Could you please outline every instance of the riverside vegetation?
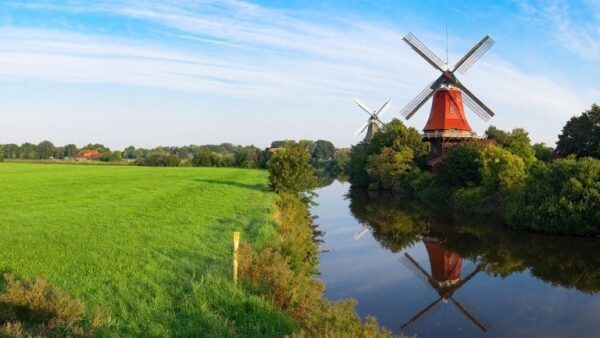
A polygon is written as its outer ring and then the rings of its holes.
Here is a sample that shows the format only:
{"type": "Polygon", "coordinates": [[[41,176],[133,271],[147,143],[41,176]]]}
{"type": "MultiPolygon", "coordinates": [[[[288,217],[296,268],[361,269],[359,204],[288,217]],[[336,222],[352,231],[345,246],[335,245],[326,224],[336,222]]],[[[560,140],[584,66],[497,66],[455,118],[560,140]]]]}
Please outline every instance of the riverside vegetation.
{"type": "Polygon", "coordinates": [[[299,330],[294,332],[294,336],[301,337],[392,337],[391,333],[378,327],[376,320],[370,316],[363,324],[355,311],[353,301],[347,301],[332,303],[322,298],[324,289],[323,283],[314,279],[317,268],[318,231],[309,212],[313,188],[318,184],[314,169],[310,165],[310,154],[300,143],[287,142],[272,154],[269,179],[271,189],[279,194],[277,205],[278,234],[276,242],[264,247],[253,247],[247,244],[242,246],[240,251],[241,261],[240,275],[246,287],[265,297],[287,313],[295,320],[299,330]]]}
{"type": "Polygon", "coordinates": [[[589,110],[569,121],[560,136],[556,151],[542,144],[532,145],[527,132],[519,127],[508,133],[491,126],[486,132],[487,140],[494,140],[492,144],[482,144],[474,142],[464,142],[445,148],[443,166],[434,174],[428,172],[425,167],[429,144],[422,141],[417,129],[407,127],[397,120],[388,123],[369,143],[361,142],[352,148],[347,171],[354,186],[393,191],[397,193],[412,196],[432,205],[449,205],[462,212],[492,215],[503,219],[507,225],[513,228],[563,234],[600,235],[600,161],[598,157],[600,146],[600,106],[594,105],[589,110]],[[561,157],[553,160],[553,153],[561,157]]]}
{"type": "Polygon", "coordinates": [[[5,163],[0,165],[0,182],[4,190],[0,202],[4,209],[0,216],[0,270],[7,273],[0,282],[0,336],[17,337],[50,336],[195,336],[309,336],[321,337],[344,336],[365,337],[390,336],[389,332],[380,329],[371,317],[362,324],[351,301],[331,303],[322,298],[323,284],[316,280],[318,231],[309,212],[310,190],[318,184],[309,151],[300,143],[286,143],[272,154],[270,184],[265,171],[219,168],[155,168],[131,166],[105,166],[41,165],[22,163],[5,163]],[[240,271],[241,283],[236,287],[231,280],[231,232],[239,230],[242,235],[240,271]]]}

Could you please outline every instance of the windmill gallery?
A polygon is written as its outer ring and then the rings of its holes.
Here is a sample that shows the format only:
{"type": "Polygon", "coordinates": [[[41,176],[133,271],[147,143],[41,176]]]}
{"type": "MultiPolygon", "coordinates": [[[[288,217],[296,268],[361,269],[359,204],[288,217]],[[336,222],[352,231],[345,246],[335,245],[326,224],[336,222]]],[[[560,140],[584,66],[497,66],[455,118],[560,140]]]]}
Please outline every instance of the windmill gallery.
{"type": "MultiPolygon", "coordinates": [[[[471,48],[456,64],[451,71],[448,62],[444,62],[413,34],[409,33],[403,39],[411,48],[433,67],[441,72],[440,76],[432,82],[401,110],[400,114],[408,120],[433,96],[433,101],[428,120],[423,129],[422,139],[431,144],[430,152],[427,160],[427,166],[431,171],[435,171],[441,163],[444,148],[463,141],[487,144],[494,142],[484,140],[473,131],[467,120],[464,108],[464,103],[474,113],[484,121],[488,121],[494,116],[494,112],[489,108],[458,80],[454,72],[463,74],[494,44],[494,40],[487,35],[471,48]]],[[[365,142],[372,140],[374,134],[382,128],[383,124],[380,117],[388,107],[391,99],[387,100],[378,110],[372,110],[355,98],[355,103],[370,116],[367,121],[355,134],[357,137],[366,130],[365,142]]]]}

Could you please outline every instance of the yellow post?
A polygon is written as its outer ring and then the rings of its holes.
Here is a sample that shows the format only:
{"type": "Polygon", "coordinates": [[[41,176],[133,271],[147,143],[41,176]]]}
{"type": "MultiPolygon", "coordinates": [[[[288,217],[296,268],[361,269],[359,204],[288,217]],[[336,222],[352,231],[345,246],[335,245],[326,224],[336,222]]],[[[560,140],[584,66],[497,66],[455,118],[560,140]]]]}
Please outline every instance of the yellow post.
{"type": "Polygon", "coordinates": [[[238,254],[239,240],[240,234],[236,230],[233,234],[233,280],[235,284],[237,284],[238,274],[238,254]]]}

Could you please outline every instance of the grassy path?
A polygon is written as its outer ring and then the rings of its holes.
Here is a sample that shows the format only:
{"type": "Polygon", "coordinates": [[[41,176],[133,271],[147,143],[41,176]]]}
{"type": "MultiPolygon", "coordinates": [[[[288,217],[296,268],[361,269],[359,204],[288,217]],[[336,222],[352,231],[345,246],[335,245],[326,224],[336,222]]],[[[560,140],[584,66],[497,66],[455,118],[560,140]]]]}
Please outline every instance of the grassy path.
{"type": "Polygon", "coordinates": [[[261,300],[233,287],[230,282],[231,234],[234,229],[242,230],[243,239],[258,244],[269,240],[275,232],[272,217],[275,195],[266,192],[267,172],[255,170],[199,168],[163,168],[17,164],[0,164],[0,271],[11,271],[20,277],[46,276],[52,284],[83,300],[89,313],[98,306],[106,316],[106,328],[98,333],[108,336],[278,336],[291,331],[292,325],[288,317],[261,300]]]}

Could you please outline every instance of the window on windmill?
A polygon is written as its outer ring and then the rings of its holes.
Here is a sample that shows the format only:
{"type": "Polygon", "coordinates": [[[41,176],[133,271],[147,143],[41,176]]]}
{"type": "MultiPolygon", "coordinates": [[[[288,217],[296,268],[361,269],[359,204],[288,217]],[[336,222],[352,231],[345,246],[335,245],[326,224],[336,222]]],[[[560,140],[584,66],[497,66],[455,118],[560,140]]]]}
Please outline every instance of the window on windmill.
{"type": "Polygon", "coordinates": [[[456,114],[456,109],[454,105],[451,105],[449,111],[451,114],[456,114]]]}

